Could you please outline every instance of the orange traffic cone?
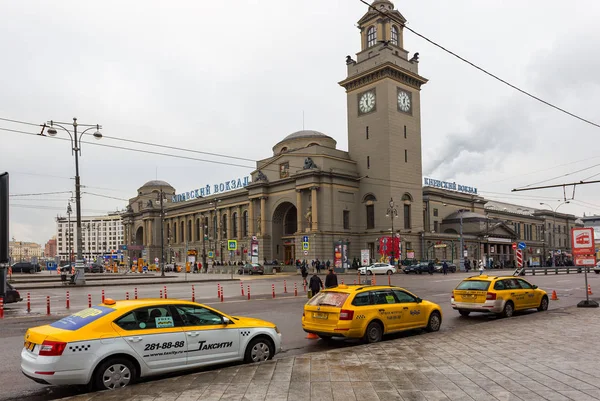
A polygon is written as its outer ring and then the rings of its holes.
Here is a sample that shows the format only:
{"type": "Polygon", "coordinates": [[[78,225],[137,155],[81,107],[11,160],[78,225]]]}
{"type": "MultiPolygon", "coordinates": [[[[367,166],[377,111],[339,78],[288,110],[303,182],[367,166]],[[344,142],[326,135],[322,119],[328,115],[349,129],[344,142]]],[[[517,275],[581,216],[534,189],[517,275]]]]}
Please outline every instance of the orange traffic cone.
{"type": "Polygon", "coordinates": [[[559,300],[559,297],[558,299],[557,294],[555,290],[553,290],[551,300],[559,300]]]}
{"type": "Polygon", "coordinates": [[[308,333],[306,337],[306,339],[317,339],[319,338],[318,335],[317,335],[313,333],[308,333]]]}
{"type": "Polygon", "coordinates": [[[593,295],[591,288],[591,286],[592,285],[588,284],[588,288],[587,293],[589,295],[593,295]]]}

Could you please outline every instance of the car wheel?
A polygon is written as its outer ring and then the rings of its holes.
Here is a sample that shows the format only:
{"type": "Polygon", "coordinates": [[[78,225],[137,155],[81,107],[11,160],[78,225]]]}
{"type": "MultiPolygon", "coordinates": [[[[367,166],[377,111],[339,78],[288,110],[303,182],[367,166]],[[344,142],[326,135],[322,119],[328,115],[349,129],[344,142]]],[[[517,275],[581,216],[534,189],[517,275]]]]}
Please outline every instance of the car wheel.
{"type": "Polygon", "coordinates": [[[6,294],[3,302],[6,304],[15,302],[14,297],[14,296],[10,294],[6,294]]]}
{"type": "Polygon", "coordinates": [[[272,358],[274,354],[273,346],[272,346],[271,342],[264,337],[259,337],[252,340],[246,348],[244,361],[247,363],[262,362],[266,361],[272,358]]]}
{"type": "Polygon", "coordinates": [[[459,314],[462,316],[466,317],[470,315],[470,311],[464,310],[459,310],[459,314]]]}
{"type": "Polygon", "coordinates": [[[502,318],[503,317],[509,318],[513,316],[514,312],[514,306],[512,302],[511,301],[507,301],[509,302],[506,302],[503,310],[501,314],[502,318]]]}
{"type": "Polygon", "coordinates": [[[596,274],[600,274],[600,271],[595,271],[596,274]]]}
{"type": "Polygon", "coordinates": [[[373,275],[373,272],[371,271],[367,271],[367,275],[373,275]]]}
{"type": "Polygon", "coordinates": [[[110,359],[101,364],[97,369],[95,374],[94,381],[95,387],[99,390],[111,390],[127,386],[133,382],[135,378],[135,369],[133,365],[128,359],[116,358],[114,359],[110,359]]]}
{"type": "Polygon", "coordinates": [[[405,274],[409,274],[409,272],[405,271],[404,272],[405,274]]]}
{"type": "Polygon", "coordinates": [[[430,315],[428,322],[428,324],[425,329],[426,331],[431,332],[439,331],[442,321],[441,314],[437,311],[433,311],[430,315]]]}
{"type": "Polygon", "coordinates": [[[243,273],[242,270],[238,270],[238,274],[242,275],[241,274],[243,273]]]}
{"type": "Polygon", "coordinates": [[[250,275],[253,275],[252,269],[251,271],[250,269],[248,274],[250,275]]]}
{"type": "Polygon", "coordinates": [[[393,273],[393,271],[392,270],[388,270],[387,273],[387,275],[392,275],[393,273]]]}
{"type": "Polygon", "coordinates": [[[543,311],[547,311],[549,303],[548,298],[547,296],[543,296],[540,304],[537,310],[541,312],[543,311]]]}
{"type": "Polygon", "coordinates": [[[370,343],[374,343],[379,342],[382,340],[383,334],[383,329],[380,323],[376,322],[371,322],[367,327],[366,332],[365,330],[364,338],[365,342],[370,343]]]}
{"type": "Polygon", "coordinates": [[[34,274],[35,273],[35,269],[30,269],[29,272],[30,274],[34,274]]]}
{"type": "Polygon", "coordinates": [[[418,274],[422,274],[422,271],[419,271],[418,274]]]}

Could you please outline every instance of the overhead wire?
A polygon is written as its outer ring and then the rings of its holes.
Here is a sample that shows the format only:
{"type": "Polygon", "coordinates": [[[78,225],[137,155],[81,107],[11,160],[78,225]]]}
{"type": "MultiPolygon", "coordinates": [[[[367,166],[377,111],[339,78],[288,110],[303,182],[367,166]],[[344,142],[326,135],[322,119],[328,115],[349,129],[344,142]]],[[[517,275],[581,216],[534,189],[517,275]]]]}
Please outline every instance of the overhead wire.
{"type": "Polygon", "coordinates": [[[467,64],[485,74],[500,82],[525,95],[545,105],[595,127],[600,129],[600,124],[594,122],[549,102],[513,84],[493,73],[461,56],[422,34],[421,34],[408,26],[402,21],[396,18],[393,14],[379,10],[375,7],[364,0],[358,0],[385,17],[389,18],[399,24],[404,28],[427,42],[467,64]]]}

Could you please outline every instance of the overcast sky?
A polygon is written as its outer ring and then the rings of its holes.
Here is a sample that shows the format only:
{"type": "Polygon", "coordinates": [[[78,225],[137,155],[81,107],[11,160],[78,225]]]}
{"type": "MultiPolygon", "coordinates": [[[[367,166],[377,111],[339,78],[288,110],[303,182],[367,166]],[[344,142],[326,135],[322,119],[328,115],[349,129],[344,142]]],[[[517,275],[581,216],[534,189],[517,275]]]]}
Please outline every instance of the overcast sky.
{"type": "MultiPolygon", "coordinates": [[[[359,51],[359,33],[354,24],[368,9],[357,0],[128,1],[38,1],[18,2],[0,0],[0,72],[2,77],[0,117],[39,123],[52,119],[67,122],[76,116],[82,124],[102,124],[104,135],[170,145],[256,160],[272,155],[272,146],[290,133],[304,126],[333,136],[341,149],[347,150],[346,93],[337,83],[346,77],[345,56],[359,51]]],[[[424,175],[477,187],[485,197],[534,207],[543,201],[556,206],[563,195],[560,189],[511,194],[510,189],[559,176],[600,163],[597,144],[600,130],[542,105],[483,74],[407,31],[404,48],[420,54],[420,73],[430,80],[421,91],[424,175]]],[[[507,80],[577,114],[599,123],[600,45],[600,2],[580,1],[577,8],[557,0],[500,1],[460,0],[445,2],[430,0],[395,0],[396,7],[408,19],[410,27],[507,80]]],[[[83,144],[80,163],[83,191],[124,199],[132,197],[143,183],[156,178],[168,181],[180,192],[248,175],[252,168],[225,166],[83,144]]],[[[12,194],[73,191],[74,161],[67,141],[0,131],[0,171],[10,172],[12,194]]],[[[11,197],[11,237],[45,243],[55,232],[55,215],[65,215],[69,194],[11,197]]],[[[600,185],[577,187],[575,201],[559,210],[577,214],[600,213],[600,185]]],[[[84,194],[83,215],[99,214],[124,208],[127,202],[84,194]]],[[[159,149],[159,152],[252,166],[251,162],[159,149]]],[[[578,181],[600,173],[600,166],[547,182],[551,183],[578,181]]],[[[0,121],[0,127],[38,133],[39,128],[0,121]]],[[[104,139],[99,144],[155,149],[104,139]]]]}

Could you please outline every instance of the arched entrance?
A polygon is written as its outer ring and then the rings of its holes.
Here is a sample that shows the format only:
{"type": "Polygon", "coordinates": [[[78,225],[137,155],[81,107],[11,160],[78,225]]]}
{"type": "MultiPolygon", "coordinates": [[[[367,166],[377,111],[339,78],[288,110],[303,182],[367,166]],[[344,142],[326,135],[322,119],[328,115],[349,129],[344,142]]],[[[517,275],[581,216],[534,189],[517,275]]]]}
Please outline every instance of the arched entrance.
{"type": "Polygon", "coordinates": [[[273,259],[276,259],[280,262],[288,263],[296,259],[295,250],[295,239],[294,235],[297,230],[297,209],[291,202],[284,202],[275,209],[272,220],[272,243],[273,259]]]}
{"type": "MultiPolygon", "coordinates": [[[[135,245],[144,245],[143,240],[144,238],[143,227],[139,227],[136,231],[135,238],[135,245]]],[[[134,254],[134,258],[141,258],[142,256],[142,251],[134,251],[133,254],[134,254]]]]}

